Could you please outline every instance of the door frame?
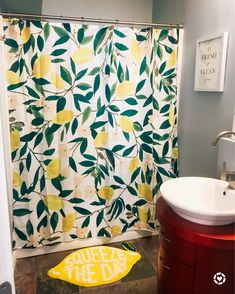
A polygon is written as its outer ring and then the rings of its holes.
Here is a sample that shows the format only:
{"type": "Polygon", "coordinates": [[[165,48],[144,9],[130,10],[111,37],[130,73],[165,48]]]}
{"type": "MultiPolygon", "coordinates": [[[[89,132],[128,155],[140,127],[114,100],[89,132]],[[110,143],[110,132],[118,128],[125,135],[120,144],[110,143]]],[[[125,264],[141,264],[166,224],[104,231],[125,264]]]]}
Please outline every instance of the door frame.
{"type": "MultiPolygon", "coordinates": [[[[12,188],[11,172],[10,149],[9,129],[8,119],[6,87],[5,75],[1,74],[0,77],[0,192],[1,190],[0,199],[0,266],[0,285],[8,281],[11,285],[13,294],[15,294],[14,279],[13,253],[12,248],[12,214],[10,213],[12,204],[9,200],[10,199],[9,195],[12,188]]],[[[0,69],[2,69],[2,73],[6,72],[5,71],[5,49],[4,42],[0,39],[0,69]]],[[[0,37],[4,37],[3,28],[3,23],[2,16],[0,16],[0,37]]],[[[1,292],[1,286],[0,289],[1,292]]]]}

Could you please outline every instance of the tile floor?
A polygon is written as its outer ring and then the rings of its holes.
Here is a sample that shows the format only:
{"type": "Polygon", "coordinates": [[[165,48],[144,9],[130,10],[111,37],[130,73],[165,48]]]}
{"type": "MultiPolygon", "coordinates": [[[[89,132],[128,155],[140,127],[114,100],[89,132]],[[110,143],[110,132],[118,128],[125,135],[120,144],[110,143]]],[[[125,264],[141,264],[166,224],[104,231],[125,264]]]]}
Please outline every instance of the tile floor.
{"type": "MultiPolygon", "coordinates": [[[[159,247],[158,236],[154,236],[128,241],[136,246],[138,252],[140,252],[142,256],[141,260],[134,266],[129,274],[120,281],[110,284],[91,288],[79,287],[69,283],[54,279],[49,278],[47,275],[47,271],[52,267],[59,263],[62,259],[73,251],[73,250],[66,251],[22,259],[19,259],[16,264],[15,272],[16,294],[79,294],[77,293],[85,294],[93,294],[97,293],[102,294],[156,294],[156,263],[158,247],[159,247]]],[[[109,244],[114,247],[122,248],[121,243],[117,243],[109,244]]]]}

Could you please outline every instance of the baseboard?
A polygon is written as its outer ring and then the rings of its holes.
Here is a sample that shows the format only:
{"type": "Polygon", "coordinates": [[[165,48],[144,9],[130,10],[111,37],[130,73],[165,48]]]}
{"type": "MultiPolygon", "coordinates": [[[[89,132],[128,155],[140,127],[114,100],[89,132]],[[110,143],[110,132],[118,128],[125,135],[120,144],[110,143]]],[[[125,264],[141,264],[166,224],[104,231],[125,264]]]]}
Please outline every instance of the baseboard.
{"type": "Polygon", "coordinates": [[[15,270],[16,261],[18,257],[17,256],[17,251],[13,251],[12,254],[13,270],[15,270]]]}
{"type": "Polygon", "coordinates": [[[29,257],[57,252],[62,251],[70,250],[93,246],[113,243],[123,241],[129,240],[158,235],[158,229],[156,229],[155,232],[143,231],[133,231],[114,236],[112,238],[100,237],[96,237],[88,239],[81,240],[77,240],[69,242],[59,244],[52,247],[47,246],[41,247],[34,249],[18,249],[14,252],[15,258],[16,259],[29,257]]]}

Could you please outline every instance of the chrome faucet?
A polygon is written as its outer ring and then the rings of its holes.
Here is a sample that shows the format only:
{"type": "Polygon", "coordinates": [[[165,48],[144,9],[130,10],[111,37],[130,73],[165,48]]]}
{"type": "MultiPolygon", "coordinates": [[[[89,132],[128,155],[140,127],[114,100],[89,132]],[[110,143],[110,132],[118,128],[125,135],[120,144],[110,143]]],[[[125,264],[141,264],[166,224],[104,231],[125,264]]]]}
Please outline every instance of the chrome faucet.
{"type": "Polygon", "coordinates": [[[214,138],[211,144],[212,147],[215,147],[218,141],[223,137],[227,135],[235,135],[235,132],[231,131],[223,131],[219,133],[218,133],[214,138]]]}
{"type": "Polygon", "coordinates": [[[228,185],[227,188],[229,189],[233,189],[234,191],[235,187],[235,171],[227,171],[226,168],[226,162],[223,162],[223,167],[220,177],[220,179],[224,181],[228,181],[228,185]]]}
{"type": "MultiPolygon", "coordinates": [[[[226,162],[223,162],[223,168],[220,177],[221,180],[228,181],[228,189],[235,189],[235,171],[227,171],[226,168],[226,162]]],[[[235,135],[235,132],[231,131],[223,131],[219,133],[214,137],[214,138],[211,144],[212,147],[215,147],[218,141],[223,137],[231,134],[235,135]]]]}

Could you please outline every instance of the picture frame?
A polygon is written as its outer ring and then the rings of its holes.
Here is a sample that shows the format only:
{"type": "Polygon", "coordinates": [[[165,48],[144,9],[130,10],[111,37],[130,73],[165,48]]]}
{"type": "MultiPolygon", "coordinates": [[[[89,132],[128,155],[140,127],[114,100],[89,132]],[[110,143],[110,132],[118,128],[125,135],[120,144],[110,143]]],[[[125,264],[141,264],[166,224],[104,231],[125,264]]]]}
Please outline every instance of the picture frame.
{"type": "Polygon", "coordinates": [[[224,33],[201,39],[198,39],[196,45],[196,53],[195,72],[194,91],[201,91],[222,92],[224,89],[225,72],[226,64],[226,60],[228,41],[228,32],[224,32],[224,33]]]}

